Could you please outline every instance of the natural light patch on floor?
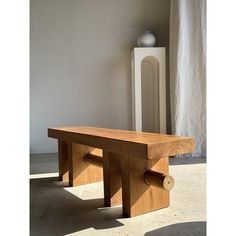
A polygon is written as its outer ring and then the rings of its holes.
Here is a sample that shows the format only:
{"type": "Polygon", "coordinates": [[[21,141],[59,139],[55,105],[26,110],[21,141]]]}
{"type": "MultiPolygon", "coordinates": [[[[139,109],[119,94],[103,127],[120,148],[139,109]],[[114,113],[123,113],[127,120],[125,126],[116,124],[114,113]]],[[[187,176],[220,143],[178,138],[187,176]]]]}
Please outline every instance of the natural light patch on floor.
{"type": "Polygon", "coordinates": [[[78,197],[83,200],[96,199],[100,199],[104,197],[103,190],[103,181],[95,183],[89,184],[88,184],[76,187],[64,187],[65,190],[74,195],[78,197]]]}
{"type": "Polygon", "coordinates": [[[59,176],[58,172],[53,172],[55,173],[50,173],[36,174],[32,174],[30,175],[30,179],[36,179],[43,178],[58,177],[59,176]]]}

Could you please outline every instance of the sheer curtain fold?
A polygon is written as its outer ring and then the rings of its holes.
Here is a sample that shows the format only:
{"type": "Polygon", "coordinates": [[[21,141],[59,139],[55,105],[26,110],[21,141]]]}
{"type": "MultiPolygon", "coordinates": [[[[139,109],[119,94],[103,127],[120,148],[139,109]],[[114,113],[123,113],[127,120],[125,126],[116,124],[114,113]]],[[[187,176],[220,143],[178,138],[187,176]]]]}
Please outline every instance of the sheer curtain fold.
{"type": "Polygon", "coordinates": [[[190,136],[194,137],[196,141],[196,151],[192,154],[187,155],[190,157],[199,157],[206,156],[206,4],[205,0],[171,0],[170,23],[170,68],[171,120],[172,133],[177,135],[190,136]]]}

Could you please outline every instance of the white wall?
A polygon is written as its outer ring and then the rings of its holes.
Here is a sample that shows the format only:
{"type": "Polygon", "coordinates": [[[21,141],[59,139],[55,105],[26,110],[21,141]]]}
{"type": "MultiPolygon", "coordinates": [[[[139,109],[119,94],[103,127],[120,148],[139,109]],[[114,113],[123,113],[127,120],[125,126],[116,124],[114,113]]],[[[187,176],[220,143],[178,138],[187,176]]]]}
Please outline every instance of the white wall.
{"type": "Polygon", "coordinates": [[[143,31],[147,29],[155,33],[158,39],[158,46],[168,46],[169,30],[169,0],[30,0],[31,9],[30,13],[31,17],[31,51],[30,59],[31,63],[30,102],[30,118],[31,122],[30,145],[30,153],[36,153],[57,152],[57,141],[47,137],[47,127],[78,125],[85,125],[124,129],[131,129],[131,103],[130,52],[136,44],[136,39],[143,31]]]}

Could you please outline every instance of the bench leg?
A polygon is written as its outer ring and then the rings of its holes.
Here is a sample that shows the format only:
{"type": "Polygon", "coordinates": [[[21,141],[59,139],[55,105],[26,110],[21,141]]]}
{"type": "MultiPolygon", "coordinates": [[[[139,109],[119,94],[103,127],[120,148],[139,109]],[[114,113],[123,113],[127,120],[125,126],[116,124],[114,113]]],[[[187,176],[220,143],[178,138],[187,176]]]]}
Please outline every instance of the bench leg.
{"type": "Polygon", "coordinates": [[[59,180],[62,181],[67,181],[69,180],[68,165],[68,143],[64,141],[58,140],[58,155],[59,173],[59,180]]]}
{"type": "Polygon", "coordinates": [[[103,179],[103,172],[101,168],[94,166],[89,164],[84,161],[84,157],[87,153],[91,153],[97,155],[101,154],[102,150],[100,149],[94,148],[84,145],[73,143],[69,143],[68,146],[68,153],[69,175],[69,185],[72,187],[87,184],[96,182],[104,180],[103,179]]]}
{"type": "Polygon", "coordinates": [[[117,205],[120,205],[122,201],[121,178],[120,171],[120,156],[111,152],[103,151],[103,166],[104,186],[104,203],[105,207],[109,207],[117,205]]]}
{"type": "Polygon", "coordinates": [[[169,192],[160,188],[148,185],[144,181],[144,174],[146,170],[150,169],[167,174],[169,169],[168,162],[168,157],[162,158],[158,160],[146,160],[129,157],[128,155],[121,159],[122,185],[123,212],[124,216],[132,217],[159,209],[169,207],[169,192]]]}

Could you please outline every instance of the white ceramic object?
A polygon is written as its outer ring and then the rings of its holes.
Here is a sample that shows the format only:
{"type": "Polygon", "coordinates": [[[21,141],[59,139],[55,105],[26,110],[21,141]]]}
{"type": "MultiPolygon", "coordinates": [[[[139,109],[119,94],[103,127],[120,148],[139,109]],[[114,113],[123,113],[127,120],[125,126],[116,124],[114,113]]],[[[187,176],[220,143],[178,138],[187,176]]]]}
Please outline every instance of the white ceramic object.
{"type": "Polygon", "coordinates": [[[163,47],[157,47],[153,48],[134,48],[131,55],[132,59],[132,71],[131,69],[132,75],[132,129],[136,131],[143,131],[142,122],[142,103],[141,68],[142,61],[149,56],[156,58],[159,64],[159,69],[157,73],[157,79],[158,85],[156,91],[157,92],[156,97],[158,97],[158,103],[154,109],[159,111],[155,113],[158,114],[154,118],[158,123],[159,129],[159,133],[166,133],[166,49],[163,47]]]}
{"type": "Polygon", "coordinates": [[[155,37],[151,32],[147,31],[145,31],[142,35],[138,37],[137,42],[138,47],[154,47],[156,42],[156,38],[155,37]]]}

